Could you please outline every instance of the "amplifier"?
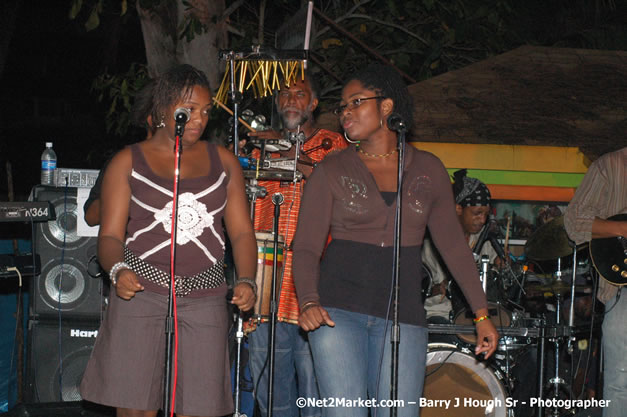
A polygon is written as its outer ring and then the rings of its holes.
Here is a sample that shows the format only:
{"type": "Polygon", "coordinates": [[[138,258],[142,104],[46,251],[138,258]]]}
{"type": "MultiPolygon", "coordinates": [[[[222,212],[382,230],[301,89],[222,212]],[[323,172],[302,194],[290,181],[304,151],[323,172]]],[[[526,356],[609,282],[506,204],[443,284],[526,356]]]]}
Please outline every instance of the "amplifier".
{"type": "Polygon", "coordinates": [[[54,182],[57,187],[65,187],[65,186],[81,188],[89,188],[93,187],[99,174],[99,170],[88,169],[56,168],[54,176],[54,182]]]}

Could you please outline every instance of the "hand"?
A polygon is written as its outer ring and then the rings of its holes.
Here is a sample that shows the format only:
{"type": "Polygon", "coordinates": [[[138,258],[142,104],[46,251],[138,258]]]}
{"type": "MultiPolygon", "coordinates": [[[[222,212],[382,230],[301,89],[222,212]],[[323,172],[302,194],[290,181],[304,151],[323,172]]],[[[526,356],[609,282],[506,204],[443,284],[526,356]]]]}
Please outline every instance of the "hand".
{"type": "Polygon", "coordinates": [[[256,298],[253,289],[248,283],[242,282],[234,287],[233,296],[231,302],[237,306],[241,311],[248,311],[254,306],[256,298]]]}
{"type": "Polygon", "coordinates": [[[302,329],[306,331],[312,331],[324,325],[334,327],[335,323],[331,320],[330,316],[326,310],[321,306],[316,304],[312,306],[306,307],[301,313],[299,317],[299,324],[302,329]]]}
{"type": "Polygon", "coordinates": [[[499,335],[494,325],[490,319],[485,319],[475,324],[477,333],[477,345],[475,349],[475,354],[478,355],[485,352],[485,359],[489,358],[496,350],[498,342],[499,335]]]}
{"type": "Polygon", "coordinates": [[[140,284],[136,274],[132,270],[128,269],[122,269],[117,276],[117,282],[115,286],[117,296],[125,300],[129,300],[135,296],[136,292],[144,290],[144,287],[140,284]]]}

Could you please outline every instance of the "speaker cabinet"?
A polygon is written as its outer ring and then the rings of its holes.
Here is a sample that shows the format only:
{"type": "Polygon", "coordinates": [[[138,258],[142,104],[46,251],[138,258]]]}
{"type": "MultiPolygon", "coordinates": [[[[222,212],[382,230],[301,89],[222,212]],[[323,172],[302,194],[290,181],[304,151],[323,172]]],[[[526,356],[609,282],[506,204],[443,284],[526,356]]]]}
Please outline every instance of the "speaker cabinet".
{"type": "Polygon", "coordinates": [[[94,344],[99,327],[97,322],[81,322],[77,321],[60,323],[51,321],[47,322],[35,320],[30,320],[29,327],[28,363],[27,367],[25,396],[26,402],[32,403],[70,401],[80,401],[79,386],[94,344]]]}
{"type": "Polygon", "coordinates": [[[82,237],[77,235],[77,217],[83,215],[83,208],[77,206],[77,188],[63,188],[36,186],[31,193],[35,201],[51,201],[56,213],[56,220],[37,223],[34,246],[41,259],[41,274],[35,277],[32,286],[31,316],[37,318],[57,318],[61,315],[63,319],[99,319],[104,307],[103,287],[104,283],[96,260],[97,248],[97,239],[93,237],[82,237]]]}

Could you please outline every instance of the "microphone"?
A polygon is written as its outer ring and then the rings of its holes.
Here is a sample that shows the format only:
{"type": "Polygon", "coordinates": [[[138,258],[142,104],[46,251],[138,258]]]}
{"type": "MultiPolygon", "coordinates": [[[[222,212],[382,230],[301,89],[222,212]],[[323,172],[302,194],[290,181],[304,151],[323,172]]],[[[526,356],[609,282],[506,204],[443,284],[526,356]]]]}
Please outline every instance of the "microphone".
{"type": "Polygon", "coordinates": [[[401,116],[397,113],[393,113],[388,116],[387,121],[387,125],[389,129],[398,132],[405,132],[407,128],[401,116]]]}
{"type": "Polygon", "coordinates": [[[178,136],[182,136],[184,131],[185,124],[190,120],[191,114],[188,108],[180,107],[175,110],[174,115],[174,119],[176,123],[175,126],[175,134],[178,136]]]}
{"type": "Polygon", "coordinates": [[[284,197],[282,193],[277,192],[272,195],[272,201],[275,206],[277,206],[283,204],[284,200],[284,197]]]}
{"type": "Polygon", "coordinates": [[[499,257],[506,261],[507,259],[506,255],[505,255],[503,247],[500,244],[498,240],[494,234],[490,233],[489,236],[489,240],[494,249],[499,257]]]}
{"type": "Polygon", "coordinates": [[[177,124],[186,124],[189,120],[191,116],[189,109],[181,107],[180,107],[175,110],[174,115],[174,119],[177,124]]]}

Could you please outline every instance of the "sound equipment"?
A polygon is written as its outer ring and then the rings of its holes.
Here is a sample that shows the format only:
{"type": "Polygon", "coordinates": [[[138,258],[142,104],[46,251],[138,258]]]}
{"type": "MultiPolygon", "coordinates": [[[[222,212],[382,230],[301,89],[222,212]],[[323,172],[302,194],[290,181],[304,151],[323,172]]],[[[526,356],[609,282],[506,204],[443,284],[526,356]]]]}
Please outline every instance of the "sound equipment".
{"type": "Polygon", "coordinates": [[[41,270],[41,261],[39,255],[34,255],[31,253],[22,255],[4,254],[0,255],[0,278],[7,278],[16,276],[18,272],[14,269],[20,270],[19,271],[22,276],[31,276],[39,274],[41,270]]]}
{"type": "Polygon", "coordinates": [[[83,402],[64,402],[28,404],[19,404],[8,412],[4,414],[0,414],[0,417],[115,417],[115,409],[95,404],[82,401],[83,402]]]}
{"type": "Polygon", "coordinates": [[[79,401],[81,397],[79,391],[80,382],[95,342],[99,326],[97,322],[60,322],[31,320],[29,326],[28,363],[24,396],[27,403],[36,402],[79,401]]]}
{"type": "Polygon", "coordinates": [[[29,201],[25,202],[0,202],[0,222],[38,222],[54,220],[54,211],[51,205],[48,201],[40,201],[36,202],[29,201]]]}
{"type": "Polygon", "coordinates": [[[99,174],[99,170],[87,169],[57,168],[54,175],[56,187],[63,187],[67,186],[71,187],[90,188],[95,184],[99,174]]]}
{"type": "Polygon", "coordinates": [[[104,307],[103,286],[105,281],[99,277],[99,269],[96,258],[97,250],[97,239],[93,237],[82,237],[77,235],[77,217],[83,215],[83,208],[77,205],[77,189],[70,187],[62,188],[43,186],[36,186],[31,193],[34,201],[50,201],[55,211],[55,220],[37,224],[34,240],[34,247],[41,260],[41,273],[34,277],[31,289],[32,297],[30,314],[36,318],[59,318],[59,311],[65,319],[99,319],[104,307]]]}

